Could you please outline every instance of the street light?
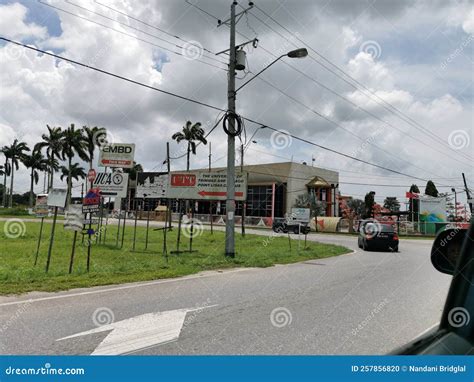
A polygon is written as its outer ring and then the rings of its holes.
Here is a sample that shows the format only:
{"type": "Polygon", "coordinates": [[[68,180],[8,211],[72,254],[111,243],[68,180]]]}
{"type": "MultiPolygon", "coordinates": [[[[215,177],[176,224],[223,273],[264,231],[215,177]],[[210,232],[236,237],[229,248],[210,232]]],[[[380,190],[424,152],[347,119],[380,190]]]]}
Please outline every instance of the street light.
{"type": "Polygon", "coordinates": [[[237,92],[241,89],[247,84],[258,76],[264,71],[266,70],[279,60],[284,57],[295,58],[303,58],[307,56],[308,52],[306,48],[301,48],[294,50],[282,55],[277,58],[272,62],[261,70],[247,81],[234,91],[237,92]]]}

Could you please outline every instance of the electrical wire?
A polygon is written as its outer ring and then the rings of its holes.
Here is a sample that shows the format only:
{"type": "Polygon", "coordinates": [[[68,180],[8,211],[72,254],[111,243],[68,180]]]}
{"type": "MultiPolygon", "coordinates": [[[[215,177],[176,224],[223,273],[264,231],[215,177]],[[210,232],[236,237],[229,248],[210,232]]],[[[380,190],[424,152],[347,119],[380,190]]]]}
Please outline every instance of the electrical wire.
{"type": "MultiPolygon", "coordinates": [[[[335,75],[379,104],[383,103],[382,107],[396,115],[405,122],[409,124],[417,129],[422,131],[432,139],[435,140],[444,145],[445,141],[440,137],[405,114],[397,108],[383,99],[370,89],[347,73],[337,65],[332,62],[304,41],[294,33],[289,30],[262,9],[255,4],[255,8],[257,9],[297,40],[303,44],[315,54],[357,84],[358,86],[353,84],[313,57],[308,56],[314,61],[335,75]],[[379,101],[375,101],[372,97],[376,97],[379,101]],[[371,94],[371,97],[364,93],[367,92],[371,94]],[[360,89],[361,86],[365,91],[365,92],[360,89]]],[[[249,12],[270,29],[295,46],[288,38],[272,28],[268,24],[253,13],[249,12]]],[[[448,146],[448,149],[468,160],[472,161],[474,159],[462,153],[461,153],[448,146]]]]}
{"type": "MultiPolygon", "coordinates": [[[[80,66],[85,67],[90,69],[122,80],[153,90],[190,102],[215,110],[223,112],[227,112],[227,110],[199,101],[177,94],[154,87],[101,69],[49,52],[0,36],[0,40],[6,41],[25,48],[80,66]]],[[[247,121],[258,125],[262,128],[266,128],[284,135],[290,136],[292,138],[302,142],[322,149],[358,162],[366,164],[389,172],[424,181],[428,181],[426,179],[403,173],[403,172],[391,169],[384,166],[357,158],[350,155],[316,143],[309,140],[270,126],[262,123],[250,118],[241,116],[241,118],[247,121]]]]}
{"type": "MultiPolygon", "coordinates": [[[[46,3],[42,2],[42,0],[37,1],[43,5],[44,5],[75,17],[105,28],[145,43],[167,51],[178,56],[185,57],[185,55],[181,52],[177,52],[169,48],[163,46],[141,38],[128,33],[117,29],[74,13],[53,5],[46,3]]],[[[198,57],[193,60],[224,71],[227,71],[227,69],[223,67],[204,61],[198,57]]]]}

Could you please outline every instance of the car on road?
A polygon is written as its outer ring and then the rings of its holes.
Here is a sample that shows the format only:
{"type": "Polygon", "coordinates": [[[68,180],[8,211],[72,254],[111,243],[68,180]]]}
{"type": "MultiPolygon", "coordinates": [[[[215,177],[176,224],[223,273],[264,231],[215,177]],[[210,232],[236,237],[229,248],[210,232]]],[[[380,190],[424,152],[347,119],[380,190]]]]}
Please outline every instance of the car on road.
{"type": "Polygon", "coordinates": [[[308,223],[303,223],[295,221],[288,221],[288,219],[282,218],[275,218],[272,224],[272,231],[279,233],[285,233],[292,232],[296,234],[300,233],[303,234],[307,234],[311,231],[308,223]]]}
{"type": "Polygon", "coordinates": [[[358,233],[358,247],[366,251],[373,250],[371,249],[388,250],[397,252],[399,247],[399,239],[394,226],[392,223],[382,222],[372,219],[362,220],[359,226],[358,233]]]}

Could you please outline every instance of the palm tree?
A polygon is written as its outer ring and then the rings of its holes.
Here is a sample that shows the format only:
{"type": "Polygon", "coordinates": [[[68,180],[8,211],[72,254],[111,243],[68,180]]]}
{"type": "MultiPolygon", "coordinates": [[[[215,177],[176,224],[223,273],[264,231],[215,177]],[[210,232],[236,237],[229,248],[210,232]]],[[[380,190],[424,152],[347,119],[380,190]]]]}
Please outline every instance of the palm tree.
{"type": "Polygon", "coordinates": [[[28,147],[26,142],[20,142],[16,138],[11,146],[5,146],[1,149],[5,156],[9,158],[11,163],[10,191],[9,203],[9,207],[12,207],[13,197],[14,172],[14,171],[19,169],[19,163],[23,158],[25,152],[30,151],[30,148],[28,147]]]}
{"type": "Polygon", "coordinates": [[[137,174],[144,171],[142,165],[134,161],[133,163],[133,167],[131,168],[126,168],[122,171],[129,174],[128,185],[128,210],[130,210],[130,208],[132,197],[132,190],[133,184],[134,184],[136,188],[136,184],[137,174]]]}
{"type": "Polygon", "coordinates": [[[40,150],[46,147],[46,155],[48,162],[49,167],[48,182],[48,190],[53,187],[54,172],[58,170],[58,166],[54,166],[56,158],[60,158],[61,144],[62,131],[61,127],[51,127],[47,124],[48,134],[42,134],[42,142],[37,143],[34,148],[34,150],[40,150]]]}
{"type": "Polygon", "coordinates": [[[93,169],[93,163],[95,148],[99,146],[99,138],[103,136],[105,137],[107,136],[107,132],[105,128],[99,128],[95,126],[91,128],[85,125],[83,128],[88,156],[89,160],[89,169],[93,169]]]}
{"type": "Polygon", "coordinates": [[[22,162],[27,168],[31,169],[30,176],[30,186],[29,207],[32,208],[34,200],[33,201],[34,191],[34,184],[37,184],[39,180],[39,171],[46,171],[48,167],[46,166],[48,165],[47,161],[39,150],[33,150],[32,155],[25,154],[22,160],[22,162]]]}
{"type": "Polygon", "coordinates": [[[172,139],[179,143],[184,140],[187,141],[187,166],[186,168],[188,172],[190,168],[190,153],[196,154],[196,141],[200,142],[206,145],[207,141],[204,135],[204,129],[201,128],[201,124],[202,123],[198,122],[193,125],[191,121],[187,121],[185,126],[181,129],[183,130],[172,135],[172,139]]]}
{"type": "Polygon", "coordinates": [[[69,205],[71,200],[71,196],[72,190],[71,185],[72,181],[71,177],[72,171],[72,159],[76,153],[82,160],[86,161],[90,160],[87,153],[86,141],[81,129],[77,130],[72,123],[67,129],[63,131],[61,142],[61,156],[63,160],[67,160],[68,167],[67,190],[67,205],[69,205]]]}
{"type": "Polygon", "coordinates": [[[65,166],[61,166],[61,170],[62,174],[61,173],[60,179],[62,180],[65,178],[72,181],[72,179],[76,180],[78,182],[79,178],[84,179],[86,176],[85,170],[84,168],[79,166],[79,163],[74,163],[67,167],[65,166]]]}
{"type": "Polygon", "coordinates": [[[7,176],[10,176],[11,170],[11,168],[8,156],[3,152],[3,149],[0,149],[0,153],[1,152],[4,154],[5,158],[5,164],[3,165],[2,174],[4,178],[3,181],[3,189],[2,202],[2,206],[5,208],[7,205],[7,190],[6,188],[7,176]]]}

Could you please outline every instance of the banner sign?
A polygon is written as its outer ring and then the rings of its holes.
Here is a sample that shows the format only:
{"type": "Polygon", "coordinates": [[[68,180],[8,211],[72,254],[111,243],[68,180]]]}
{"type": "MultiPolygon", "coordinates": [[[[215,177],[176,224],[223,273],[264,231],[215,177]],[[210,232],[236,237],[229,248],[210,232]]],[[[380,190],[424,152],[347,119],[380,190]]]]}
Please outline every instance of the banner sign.
{"type": "Polygon", "coordinates": [[[83,199],[82,212],[85,213],[91,213],[98,212],[99,210],[101,199],[100,190],[96,188],[93,188],[88,191],[86,195],[83,199]]]}
{"type": "Polygon", "coordinates": [[[310,222],[310,209],[308,208],[292,208],[291,211],[291,220],[299,222],[306,223],[310,222]]]}
{"type": "Polygon", "coordinates": [[[132,168],[134,160],[135,144],[129,144],[117,143],[115,144],[105,145],[100,148],[99,157],[99,166],[106,167],[132,168]]]}
{"type": "Polygon", "coordinates": [[[82,205],[78,204],[71,204],[66,211],[65,216],[64,230],[78,231],[82,231],[83,225],[83,218],[82,205]]]}
{"type": "Polygon", "coordinates": [[[137,181],[136,198],[167,198],[168,180],[168,173],[158,172],[143,172],[137,174],[137,181]]]}
{"type": "Polygon", "coordinates": [[[438,222],[447,222],[446,207],[446,198],[442,197],[439,198],[427,196],[420,198],[420,204],[419,209],[420,215],[420,221],[423,222],[433,223],[438,222]]]}
{"type": "MultiPolygon", "coordinates": [[[[227,181],[227,177],[225,172],[190,171],[190,172],[171,173],[168,184],[168,198],[177,199],[206,200],[226,200],[227,192],[226,193],[227,181]]],[[[247,194],[247,173],[237,173],[235,180],[235,200],[240,201],[245,201],[247,194]]]]}
{"type": "Polygon", "coordinates": [[[49,192],[47,199],[48,206],[56,207],[60,207],[64,208],[66,203],[67,191],[66,189],[54,188],[52,188],[49,192]]]}
{"type": "Polygon", "coordinates": [[[99,172],[96,177],[93,183],[93,188],[99,189],[102,196],[107,196],[126,197],[128,184],[128,174],[119,172],[107,173],[103,172],[99,172]]]}
{"type": "Polygon", "coordinates": [[[49,213],[48,203],[48,195],[46,194],[38,194],[36,197],[36,201],[34,209],[34,214],[35,212],[36,217],[42,218],[43,217],[47,217],[49,213]]]}
{"type": "Polygon", "coordinates": [[[420,196],[419,195],[418,193],[406,192],[406,198],[411,199],[416,199],[420,196]]]}

